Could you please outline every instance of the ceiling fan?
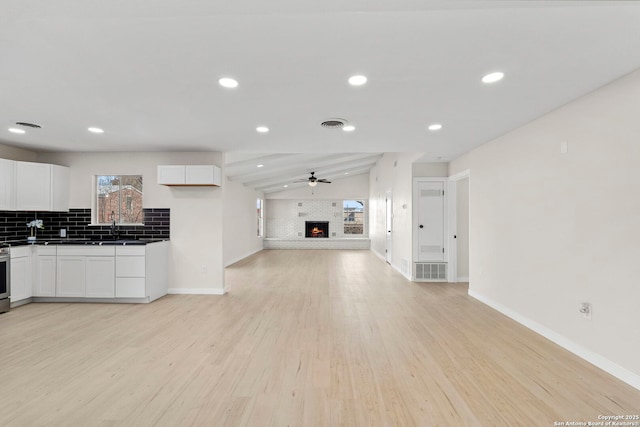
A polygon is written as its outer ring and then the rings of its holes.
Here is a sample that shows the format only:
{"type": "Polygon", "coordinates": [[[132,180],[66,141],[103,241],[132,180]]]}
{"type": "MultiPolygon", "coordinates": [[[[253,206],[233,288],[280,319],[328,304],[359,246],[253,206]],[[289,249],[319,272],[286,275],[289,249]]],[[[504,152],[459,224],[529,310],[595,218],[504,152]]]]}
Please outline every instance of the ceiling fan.
{"type": "Polygon", "coordinates": [[[309,186],[314,187],[319,183],[330,183],[332,182],[325,179],[320,179],[315,176],[315,172],[310,172],[310,177],[307,179],[303,179],[295,181],[296,182],[307,182],[309,186]]]}

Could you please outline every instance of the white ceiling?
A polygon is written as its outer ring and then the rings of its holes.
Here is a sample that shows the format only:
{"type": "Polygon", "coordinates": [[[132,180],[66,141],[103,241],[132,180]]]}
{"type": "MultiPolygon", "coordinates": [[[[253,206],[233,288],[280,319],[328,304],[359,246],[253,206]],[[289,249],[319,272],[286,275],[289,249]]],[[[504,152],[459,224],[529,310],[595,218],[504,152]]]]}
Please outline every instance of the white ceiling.
{"type": "Polygon", "coordinates": [[[372,160],[344,153],[420,152],[425,161],[449,161],[463,153],[640,67],[640,3],[636,1],[460,1],[398,0],[390,1],[212,0],[100,1],[3,0],[0,22],[0,143],[44,151],[168,151],[212,150],[251,155],[229,155],[228,173],[240,182],[272,182],[274,186],[327,165],[326,174],[343,174],[353,160],[354,173],[372,160]],[[357,127],[352,133],[320,128],[319,122],[329,117],[343,117],[357,127]],[[7,131],[18,120],[43,125],[20,136],[7,131]],[[491,86],[480,83],[481,76],[496,69],[507,73],[504,80],[491,86]],[[297,157],[277,156],[258,173],[252,160],[279,153],[301,153],[297,157]],[[346,79],[353,74],[365,74],[370,81],[362,87],[350,87],[346,79]],[[237,89],[224,89],[216,83],[221,76],[235,77],[240,83],[237,89]],[[425,128],[435,121],[445,126],[435,134],[425,128]],[[102,127],[106,132],[98,136],[87,132],[89,126],[102,127]],[[259,125],[267,125],[271,132],[261,135],[254,130],[259,125]]]}

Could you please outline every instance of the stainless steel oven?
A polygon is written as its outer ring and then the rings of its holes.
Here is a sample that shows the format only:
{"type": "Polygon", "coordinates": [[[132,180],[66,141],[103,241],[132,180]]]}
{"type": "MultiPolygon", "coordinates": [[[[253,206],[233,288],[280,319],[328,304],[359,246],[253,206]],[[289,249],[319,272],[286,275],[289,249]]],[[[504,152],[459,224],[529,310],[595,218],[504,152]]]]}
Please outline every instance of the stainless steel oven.
{"type": "Polygon", "coordinates": [[[10,305],[10,256],[9,247],[0,247],[0,313],[9,311],[10,305]]]}

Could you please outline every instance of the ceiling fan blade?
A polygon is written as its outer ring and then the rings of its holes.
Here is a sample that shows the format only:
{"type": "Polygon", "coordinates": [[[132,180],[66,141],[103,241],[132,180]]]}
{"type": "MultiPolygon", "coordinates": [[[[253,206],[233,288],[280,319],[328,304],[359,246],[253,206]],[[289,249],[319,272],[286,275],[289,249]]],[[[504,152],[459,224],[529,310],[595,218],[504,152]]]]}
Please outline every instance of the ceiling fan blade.
{"type": "Polygon", "coordinates": [[[317,182],[324,183],[330,183],[332,182],[325,179],[318,179],[317,182]]]}

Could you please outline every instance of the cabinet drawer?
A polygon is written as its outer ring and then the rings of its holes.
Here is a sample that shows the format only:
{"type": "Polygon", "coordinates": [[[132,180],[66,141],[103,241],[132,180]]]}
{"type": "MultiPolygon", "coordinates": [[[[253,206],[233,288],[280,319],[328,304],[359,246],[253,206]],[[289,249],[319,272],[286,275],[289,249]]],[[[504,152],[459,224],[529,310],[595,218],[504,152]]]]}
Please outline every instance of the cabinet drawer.
{"type": "Polygon", "coordinates": [[[116,277],[145,277],[145,256],[116,256],[116,277]]]}
{"type": "Polygon", "coordinates": [[[138,297],[146,297],[145,286],[145,278],[126,278],[116,278],[116,283],[115,296],[123,298],[127,297],[131,298],[138,297]]]}
{"type": "Polygon", "coordinates": [[[15,258],[26,257],[30,256],[32,246],[20,246],[18,247],[12,247],[10,251],[10,256],[12,259],[15,258]]]}
{"type": "Polygon", "coordinates": [[[56,254],[56,246],[37,246],[37,254],[40,256],[55,256],[56,254]]]}
{"type": "Polygon", "coordinates": [[[114,246],[107,246],[91,245],[93,246],[79,245],[78,246],[72,245],[67,246],[63,245],[59,245],[57,249],[57,255],[84,256],[115,256],[115,250],[114,246]]]}
{"type": "Polygon", "coordinates": [[[115,246],[115,253],[117,256],[124,255],[141,256],[145,255],[145,245],[135,245],[131,246],[115,246]]]}

